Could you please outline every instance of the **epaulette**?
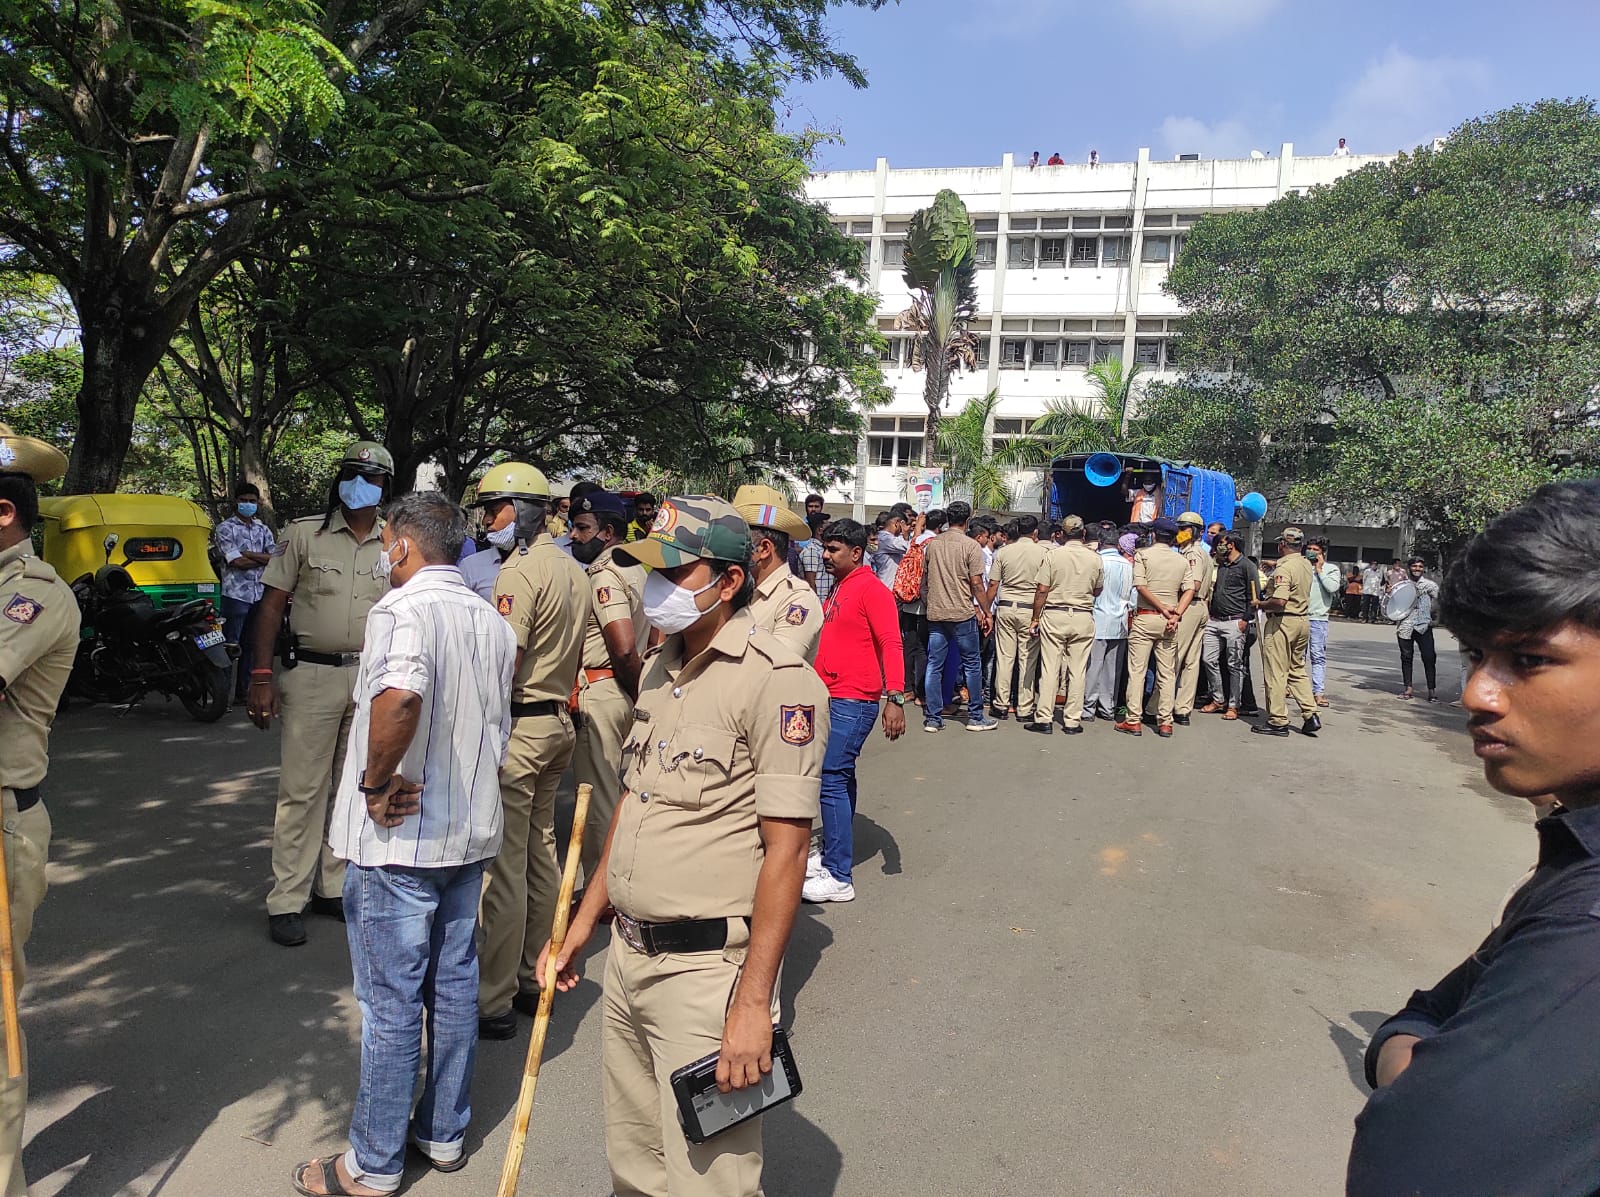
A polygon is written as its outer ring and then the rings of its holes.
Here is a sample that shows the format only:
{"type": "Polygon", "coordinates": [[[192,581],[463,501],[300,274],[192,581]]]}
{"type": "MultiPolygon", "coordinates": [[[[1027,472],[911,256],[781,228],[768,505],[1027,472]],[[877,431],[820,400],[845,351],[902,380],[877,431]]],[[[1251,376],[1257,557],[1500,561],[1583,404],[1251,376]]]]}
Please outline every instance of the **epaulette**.
{"type": "Polygon", "coordinates": [[[795,666],[810,668],[807,662],[799,654],[779,640],[770,632],[763,628],[753,627],[749,639],[750,647],[769,661],[774,668],[779,668],[795,666]]]}
{"type": "Polygon", "coordinates": [[[30,555],[21,558],[23,576],[30,579],[48,582],[56,581],[60,578],[54,567],[47,562],[35,556],[30,555]]]}

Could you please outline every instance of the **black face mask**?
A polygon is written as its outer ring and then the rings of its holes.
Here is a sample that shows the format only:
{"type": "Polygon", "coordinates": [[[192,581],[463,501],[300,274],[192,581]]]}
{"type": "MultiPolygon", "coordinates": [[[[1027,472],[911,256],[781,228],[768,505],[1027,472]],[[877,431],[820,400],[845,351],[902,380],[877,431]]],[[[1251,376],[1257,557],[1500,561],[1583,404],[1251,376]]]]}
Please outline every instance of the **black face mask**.
{"type": "Polygon", "coordinates": [[[582,564],[587,565],[592,564],[606,547],[598,535],[584,542],[572,542],[571,547],[573,557],[582,564]]]}

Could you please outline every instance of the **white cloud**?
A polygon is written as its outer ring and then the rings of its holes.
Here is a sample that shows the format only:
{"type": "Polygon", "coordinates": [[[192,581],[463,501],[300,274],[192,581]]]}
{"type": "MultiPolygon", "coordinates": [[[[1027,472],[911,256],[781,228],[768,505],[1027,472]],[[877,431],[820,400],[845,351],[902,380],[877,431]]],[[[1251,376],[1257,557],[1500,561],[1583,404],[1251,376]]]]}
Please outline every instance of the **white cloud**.
{"type": "Polygon", "coordinates": [[[1274,150],[1277,146],[1263,144],[1240,119],[1230,118],[1210,123],[1192,116],[1168,116],[1158,129],[1159,143],[1169,156],[1184,153],[1198,153],[1205,158],[1245,158],[1252,149],[1274,150]]]}
{"type": "Polygon", "coordinates": [[[1257,24],[1281,6],[1282,0],[1130,0],[1131,7],[1139,15],[1178,27],[1191,35],[1202,36],[1212,32],[1220,34],[1257,24]]]}
{"type": "Polygon", "coordinates": [[[1320,133],[1317,146],[1296,147],[1303,153],[1328,153],[1339,137],[1345,137],[1355,153],[1389,153],[1413,147],[1443,133],[1476,111],[1476,106],[1485,96],[1493,73],[1483,60],[1446,57],[1420,58],[1392,45],[1382,57],[1369,63],[1364,73],[1340,95],[1320,133]]]}

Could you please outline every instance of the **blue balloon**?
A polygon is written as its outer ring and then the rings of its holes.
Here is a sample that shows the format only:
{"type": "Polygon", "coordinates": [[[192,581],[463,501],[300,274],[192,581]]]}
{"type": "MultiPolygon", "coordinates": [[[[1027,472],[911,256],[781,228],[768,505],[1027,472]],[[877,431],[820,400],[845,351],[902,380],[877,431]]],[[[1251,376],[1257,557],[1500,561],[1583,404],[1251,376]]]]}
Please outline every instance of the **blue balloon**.
{"type": "Polygon", "coordinates": [[[1267,511],[1267,501],[1261,493],[1252,491],[1244,495],[1239,501],[1239,505],[1247,521],[1253,523],[1263,520],[1267,511]]]}

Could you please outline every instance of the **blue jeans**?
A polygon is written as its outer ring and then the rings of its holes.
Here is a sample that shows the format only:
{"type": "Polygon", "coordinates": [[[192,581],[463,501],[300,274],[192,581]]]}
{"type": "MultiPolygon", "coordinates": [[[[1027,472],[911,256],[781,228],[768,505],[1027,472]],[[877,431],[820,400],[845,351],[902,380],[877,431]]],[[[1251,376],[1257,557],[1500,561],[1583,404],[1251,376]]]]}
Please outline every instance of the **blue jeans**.
{"type": "Polygon", "coordinates": [[[253,639],[256,621],[255,614],[259,605],[224,595],[221,600],[224,634],[228,642],[238,645],[240,649],[235,680],[235,696],[244,698],[254,661],[253,639]]]}
{"type": "Polygon", "coordinates": [[[384,1192],[397,1189],[402,1178],[408,1126],[426,1154],[443,1163],[460,1157],[470,1114],[470,1095],[477,1039],[478,960],[474,935],[485,861],[440,868],[348,866],[343,893],[355,994],[363,1016],[360,1081],[350,1128],[350,1151],[344,1159],[353,1179],[384,1192]],[[428,1074],[413,1114],[412,1100],[425,1030],[428,1043],[428,1074]]]}
{"type": "Polygon", "coordinates": [[[853,820],[857,804],[856,761],[878,717],[879,707],[876,701],[832,698],[829,703],[830,726],[821,781],[821,812],[823,835],[822,864],[836,880],[847,883],[851,882],[853,859],[853,820]]]}
{"type": "Polygon", "coordinates": [[[1308,621],[1310,634],[1307,650],[1307,657],[1314,695],[1321,695],[1325,690],[1326,650],[1329,622],[1325,619],[1312,619],[1308,621]]]}
{"type": "Polygon", "coordinates": [[[969,719],[979,722],[983,717],[983,699],[980,639],[976,616],[960,621],[929,621],[929,652],[925,686],[925,720],[942,725],[941,713],[947,701],[944,683],[946,659],[952,642],[958,650],[969,698],[969,719]]]}

